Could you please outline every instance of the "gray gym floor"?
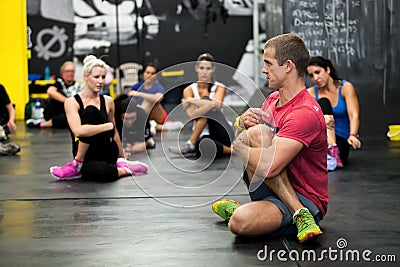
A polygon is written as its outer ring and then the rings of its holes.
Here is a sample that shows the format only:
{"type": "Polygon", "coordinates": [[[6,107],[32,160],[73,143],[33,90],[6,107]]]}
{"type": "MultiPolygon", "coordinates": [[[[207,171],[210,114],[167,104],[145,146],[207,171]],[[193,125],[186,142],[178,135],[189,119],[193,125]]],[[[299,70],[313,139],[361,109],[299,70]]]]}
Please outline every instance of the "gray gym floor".
{"type": "MultiPolygon", "coordinates": [[[[399,224],[400,194],[400,142],[391,142],[380,136],[363,139],[363,149],[351,152],[349,165],[344,169],[329,173],[330,202],[327,215],[321,223],[324,234],[315,241],[302,245],[294,238],[237,238],[229,232],[226,224],[211,211],[211,202],[222,197],[232,198],[242,203],[250,201],[246,189],[240,178],[243,167],[235,156],[219,159],[213,162],[193,161],[169,154],[167,147],[178,143],[178,132],[157,133],[157,148],[144,153],[135,155],[134,159],[143,161],[149,165],[149,173],[144,176],[123,178],[113,183],[99,183],[76,180],[60,182],[52,178],[49,173],[50,166],[63,164],[71,159],[71,145],[67,130],[45,129],[26,129],[23,122],[18,122],[18,131],[10,137],[23,149],[17,156],[0,157],[0,266],[256,266],[260,265],[277,266],[368,266],[398,266],[400,231],[399,224]]],[[[188,131],[183,131],[181,141],[187,137],[188,131]]]]}

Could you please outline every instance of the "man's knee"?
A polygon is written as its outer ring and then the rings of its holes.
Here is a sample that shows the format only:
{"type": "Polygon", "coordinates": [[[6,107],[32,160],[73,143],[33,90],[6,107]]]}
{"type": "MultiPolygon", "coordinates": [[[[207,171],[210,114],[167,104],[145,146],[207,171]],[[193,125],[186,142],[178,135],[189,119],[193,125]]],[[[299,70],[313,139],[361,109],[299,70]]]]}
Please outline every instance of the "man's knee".
{"type": "Polygon", "coordinates": [[[243,225],[241,224],[241,220],[233,215],[230,220],[228,225],[229,229],[233,234],[238,235],[243,235],[244,231],[245,233],[243,225]]]}
{"type": "Polygon", "coordinates": [[[252,127],[247,130],[248,139],[251,147],[265,147],[270,146],[272,138],[272,135],[269,129],[266,125],[261,124],[252,127]]]}
{"type": "Polygon", "coordinates": [[[250,227],[250,225],[249,221],[246,217],[245,215],[245,211],[243,208],[239,207],[240,208],[236,209],[231,218],[228,225],[229,229],[233,234],[240,235],[245,236],[243,235],[248,235],[248,231],[250,227]]]}

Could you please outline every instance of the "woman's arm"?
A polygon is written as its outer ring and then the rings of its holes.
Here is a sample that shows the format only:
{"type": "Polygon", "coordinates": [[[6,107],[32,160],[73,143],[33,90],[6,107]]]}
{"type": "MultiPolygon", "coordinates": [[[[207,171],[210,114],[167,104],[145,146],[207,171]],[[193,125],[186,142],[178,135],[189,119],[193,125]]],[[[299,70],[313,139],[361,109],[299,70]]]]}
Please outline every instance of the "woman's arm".
{"type": "Polygon", "coordinates": [[[215,94],[212,100],[215,101],[216,101],[216,105],[218,109],[220,109],[224,106],[223,105],[224,98],[226,94],[226,88],[224,84],[220,83],[217,87],[215,93],[215,94]]]}
{"type": "Polygon", "coordinates": [[[349,144],[350,144],[355,148],[359,148],[361,147],[361,143],[358,138],[357,136],[359,129],[359,104],[357,95],[354,87],[352,83],[346,81],[343,85],[342,91],[342,95],[345,100],[347,108],[347,110],[350,122],[350,135],[348,139],[349,144]]]}
{"type": "Polygon", "coordinates": [[[213,99],[194,99],[193,93],[190,87],[185,88],[184,93],[184,98],[183,107],[189,117],[192,119],[205,115],[208,112],[212,110],[218,110],[222,108],[226,88],[222,85],[217,87],[215,94],[213,99]]]}
{"type": "MultiPolygon", "coordinates": [[[[114,102],[112,98],[108,96],[104,96],[106,103],[108,114],[108,119],[114,126],[115,124],[115,114],[114,116],[115,111],[115,107],[114,102]]],[[[115,130],[114,133],[114,140],[117,144],[119,151],[119,157],[122,158],[120,157],[125,158],[124,153],[122,145],[121,139],[117,130],[115,130]]]]}
{"type": "Polygon", "coordinates": [[[78,112],[79,110],[79,105],[75,99],[76,98],[67,98],[64,104],[65,109],[68,122],[71,130],[76,137],[88,137],[104,132],[112,130],[114,128],[114,124],[112,122],[108,122],[103,124],[95,125],[82,125],[80,117],[78,112]]]}
{"type": "Polygon", "coordinates": [[[141,92],[133,90],[132,90],[128,92],[128,96],[132,97],[139,97],[147,100],[154,103],[158,103],[162,101],[164,96],[163,94],[159,93],[152,94],[150,93],[141,92]]]}

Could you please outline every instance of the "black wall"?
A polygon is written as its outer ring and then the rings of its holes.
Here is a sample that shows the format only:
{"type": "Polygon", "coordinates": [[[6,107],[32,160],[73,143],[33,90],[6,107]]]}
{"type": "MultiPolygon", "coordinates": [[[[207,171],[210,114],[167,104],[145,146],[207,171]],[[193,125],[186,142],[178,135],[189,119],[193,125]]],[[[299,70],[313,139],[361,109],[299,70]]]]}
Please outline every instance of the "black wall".
{"type": "Polygon", "coordinates": [[[52,17],[52,12],[38,0],[29,0],[28,5],[28,25],[32,30],[31,36],[32,44],[32,57],[29,62],[29,72],[43,74],[43,70],[46,65],[50,66],[53,73],[58,74],[59,65],[65,60],[71,60],[73,56],[77,56],[80,61],[89,53],[104,57],[105,61],[110,65],[114,67],[125,62],[133,61],[145,64],[150,62],[155,63],[162,69],[180,63],[196,60],[197,56],[206,51],[212,53],[218,62],[234,67],[239,63],[248,40],[252,38],[252,16],[230,16],[224,20],[220,13],[219,0],[211,0],[211,8],[207,9],[205,0],[200,0],[198,6],[193,10],[183,5],[181,13],[177,15],[177,5],[189,1],[173,0],[163,1],[153,0],[143,1],[143,5],[139,9],[130,11],[124,14],[119,13],[119,17],[132,18],[132,21],[124,20],[124,22],[135,23],[134,16],[154,15],[158,18],[159,24],[158,34],[148,34],[145,24],[141,32],[135,32],[132,28],[132,34],[123,30],[124,26],[120,20],[120,40],[117,44],[115,28],[115,15],[111,15],[105,19],[104,25],[98,21],[93,23],[94,19],[104,17],[114,10],[116,5],[122,5],[133,0],[106,0],[102,1],[84,0],[93,15],[83,15],[79,8],[73,6],[73,0],[60,0],[57,4],[61,10],[65,10],[64,14],[52,17]],[[78,51],[72,46],[84,38],[109,41],[111,45],[107,48],[95,49],[95,43],[90,51],[78,51]],[[37,52],[38,42],[43,42],[44,46],[48,46],[47,52],[54,51],[59,51],[59,41],[62,37],[67,47],[62,55],[44,57],[37,52]],[[83,25],[88,28],[87,34],[79,37],[73,21],[66,23],[62,16],[76,18],[85,23],[77,24],[80,28],[83,25]],[[102,4],[109,6],[107,12],[98,8],[102,4]],[[49,32],[56,25],[57,30],[49,32]],[[178,24],[180,31],[175,31],[178,24]],[[211,13],[211,17],[207,22],[207,18],[211,13]],[[38,34],[44,37],[38,39],[38,34]],[[44,36],[43,32],[48,32],[44,36]]]}
{"type": "MultiPolygon", "coordinates": [[[[206,52],[213,54],[217,62],[236,68],[245,50],[247,43],[252,37],[252,27],[251,6],[247,6],[247,15],[231,15],[225,18],[221,13],[220,0],[199,0],[197,6],[191,6],[190,1],[172,0],[165,1],[153,0],[144,1],[142,6],[137,6],[133,0],[85,0],[81,1],[61,0],[52,2],[55,6],[44,5],[50,1],[32,0],[27,2],[28,25],[31,29],[30,37],[32,44],[31,48],[32,56],[29,62],[29,73],[43,75],[45,66],[50,66],[52,74],[59,75],[59,67],[64,61],[74,59],[78,66],[82,64],[83,59],[86,55],[91,54],[101,57],[111,66],[115,68],[125,62],[137,62],[144,65],[150,62],[157,65],[160,70],[186,62],[195,61],[199,54],[206,52]],[[157,31],[143,21],[143,29],[139,30],[139,18],[145,20],[148,15],[156,16],[158,23],[157,31]],[[115,26],[119,16],[119,27],[115,26]],[[180,5],[180,12],[176,12],[180,5]]],[[[165,98],[166,102],[181,102],[180,92],[171,92],[165,98]]],[[[179,77],[166,77],[163,82],[167,83],[179,81],[179,77]]],[[[78,67],[77,78],[82,77],[78,67]]]]}
{"type": "MultiPolygon", "coordinates": [[[[72,0],[45,1],[47,6],[40,0],[27,0],[28,25],[31,30],[30,34],[32,57],[29,61],[29,72],[43,74],[43,70],[46,65],[50,66],[53,74],[58,74],[59,67],[63,61],[70,60],[75,56],[82,60],[85,54],[105,55],[104,59],[113,67],[125,62],[134,61],[144,64],[154,62],[162,69],[181,63],[195,60],[198,55],[205,51],[211,52],[219,62],[236,68],[245,51],[246,44],[252,37],[252,18],[249,12],[245,15],[229,16],[225,21],[219,12],[218,0],[209,1],[199,0],[197,8],[193,11],[184,6],[181,13],[177,15],[177,4],[191,1],[172,0],[164,1],[153,0],[143,1],[144,5],[140,9],[124,12],[126,17],[154,15],[159,19],[158,34],[147,34],[145,27],[142,33],[122,32],[120,43],[116,43],[116,32],[112,23],[114,16],[109,14],[116,3],[125,4],[132,0],[83,0],[92,11],[92,15],[82,15],[84,9],[74,8],[72,0]],[[105,39],[110,42],[110,46],[77,53],[73,46],[79,38],[105,39]],[[108,14],[109,22],[91,24],[87,36],[77,36],[76,18],[89,22],[96,18],[100,18],[108,14]],[[111,7],[107,12],[98,7],[103,4],[111,7]],[[212,9],[207,8],[208,3],[213,3],[212,9]],[[57,7],[50,7],[48,3],[53,3],[57,7]],[[178,24],[180,31],[175,31],[178,24]],[[62,50],[62,55],[56,54],[62,50]]],[[[265,10],[268,23],[266,35],[270,37],[280,31],[297,33],[305,39],[312,55],[321,55],[332,60],[342,77],[354,83],[359,96],[361,112],[361,125],[360,134],[364,136],[385,136],[388,124],[400,124],[400,75],[396,75],[400,64],[400,1],[394,0],[281,0],[269,0],[265,10]]],[[[253,8],[248,6],[247,12],[253,8]]]]}

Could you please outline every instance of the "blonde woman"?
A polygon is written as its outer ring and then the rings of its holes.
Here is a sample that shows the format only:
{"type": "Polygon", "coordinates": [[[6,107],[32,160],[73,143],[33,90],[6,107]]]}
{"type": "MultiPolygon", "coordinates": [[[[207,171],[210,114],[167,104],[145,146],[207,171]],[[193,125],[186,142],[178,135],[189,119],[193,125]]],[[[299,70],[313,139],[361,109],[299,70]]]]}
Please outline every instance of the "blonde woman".
{"type": "Polygon", "coordinates": [[[83,90],[72,98],[68,98],[65,102],[65,109],[68,122],[73,140],[73,149],[74,161],[61,167],[52,167],[50,170],[52,176],[60,180],[82,178],[104,182],[116,180],[121,177],[134,173],[144,173],[148,170],[146,165],[138,162],[130,162],[124,159],[124,153],[118,131],[115,131],[114,104],[112,97],[99,95],[103,88],[108,66],[105,62],[92,55],[88,55],[84,60],[83,74],[84,84],[83,90]]]}

